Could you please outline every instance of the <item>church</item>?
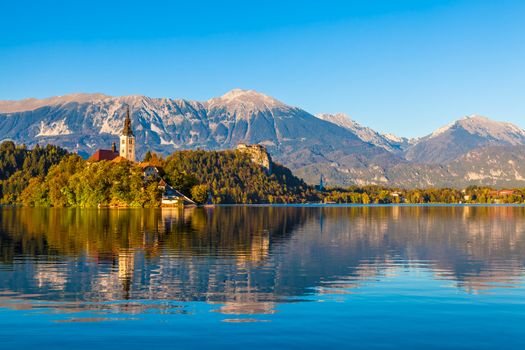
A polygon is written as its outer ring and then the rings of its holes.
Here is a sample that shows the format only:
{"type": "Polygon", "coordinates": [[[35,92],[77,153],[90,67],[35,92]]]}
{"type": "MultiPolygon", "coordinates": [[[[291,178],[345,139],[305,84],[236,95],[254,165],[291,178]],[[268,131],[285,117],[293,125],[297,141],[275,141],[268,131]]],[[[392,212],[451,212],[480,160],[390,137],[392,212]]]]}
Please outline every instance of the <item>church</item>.
{"type": "Polygon", "coordinates": [[[116,145],[114,142],[110,150],[102,149],[97,150],[88,160],[94,162],[105,160],[114,162],[127,161],[135,162],[136,158],[135,157],[135,139],[131,125],[130,110],[128,105],[126,113],[126,119],[125,117],[124,127],[121,133],[120,138],[119,151],[117,151],[116,145]]]}
{"type": "MultiPolygon", "coordinates": [[[[131,124],[130,110],[128,105],[123,129],[120,136],[119,145],[119,151],[117,151],[117,147],[114,141],[110,150],[102,149],[97,150],[88,160],[89,162],[108,161],[115,163],[129,161],[136,162],[136,143],[131,124]]],[[[196,205],[194,201],[172,187],[160,177],[159,170],[156,166],[146,162],[136,164],[142,168],[144,181],[154,180],[158,180],[158,187],[162,193],[161,206],[168,207],[189,205],[196,205]]]]}

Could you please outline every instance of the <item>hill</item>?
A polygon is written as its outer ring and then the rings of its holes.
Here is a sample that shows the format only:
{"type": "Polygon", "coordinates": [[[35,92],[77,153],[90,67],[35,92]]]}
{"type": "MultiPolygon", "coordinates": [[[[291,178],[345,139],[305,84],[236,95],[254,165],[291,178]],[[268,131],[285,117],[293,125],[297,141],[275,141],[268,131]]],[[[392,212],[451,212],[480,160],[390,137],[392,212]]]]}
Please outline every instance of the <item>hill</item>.
{"type": "Polygon", "coordinates": [[[316,196],[304,181],[294,176],[288,168],[276,163],[271,163],[271,173],[267,172],[261,165],[252,161],[249,155],[236,150],[218,151],[198,151],[178,151],[167,157],[163,164],[166,177],[176,188],[188,192],[187,186],[185,189],[184,180],[180,180],[180,174],[187,174],[195,178],[194,183],[206,185],[214,203],[296,203],[316,199],[316,196]]]}
{"type": "Polygon", "coordinates": [[[319,200],[317,194],[299,178],[295,177],[289,169],[268,159],[270,163],[267,168],[261,164],[248,152],[237,150],[215,151],[176,151],[165,159],[155,154],[148,154],[148,164],[156,166],[159,170],[160,176],[151,177],[144,173],[140,163],[103,161],[96,162],[88,161],[57,147],[49,145],[44,148],[36,147],[30,150],[22,146],[16,146],[11,142],[5,142],[0,145],[0,197],[3,204],[23,204],[32,206],[79,207],[118,206],[130,207],[159,206],[161,202],[162,191],[160,184],[163,180],[177,190],[201,203],[210,200],[214,203],[298,203],[310,200],[319,200]]]}

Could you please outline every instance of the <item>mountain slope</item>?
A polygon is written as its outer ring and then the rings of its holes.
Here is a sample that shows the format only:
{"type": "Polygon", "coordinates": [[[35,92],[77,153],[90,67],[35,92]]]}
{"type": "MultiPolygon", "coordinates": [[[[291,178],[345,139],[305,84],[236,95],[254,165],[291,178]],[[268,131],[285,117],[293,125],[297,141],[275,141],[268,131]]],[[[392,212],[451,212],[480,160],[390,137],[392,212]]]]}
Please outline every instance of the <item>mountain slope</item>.
{"type": "Polygon", "coordinates": [[[353,120],[347,115],[343,113],[338,113],[336,114],[320,114],[316,115],[318,118],[332,123],[338,125],[351,131],[363,141],[385,149],[390,152],[397,153],[407,148],[411,142],[409,139],[389,134],[384,135],[379,133],[368,127],[363,126],[357,122],[353,120]]]}
{"type": "Polygon", "coordinates": [[[439,129],[430,135],[420,139],[417,143],[407,149],[405,155],[406,159],[413,162],[435,164],[444,164],[454,160],[472,150],[479,148],[491,146],[504,146],[521,145],[525,144],[525,131],[510,123],[500,122],[491,120],[485,117],[473,115],[459,120],[439,129]]]}
{"type": "Polygon", "coordinates": [[[490,186],[501,188],[525,187],[525,146],[521,145],[514,146],[490,146],[473,149],[462,156],[444,165],[440,164],[422,164],[410,163],[402,165],[397,165],[388,169],[385,176],[389,179],[390,184],[401,187],[418,187],[422,188],[435,187],[445,187],[462,188],[473,185],[490,186]]]}
{"type": "Polygon", "coordinates": [[[0,101],[0,113],[10,113],[34,110],[41,107],[61,104],[65,104],[69,102],[79,102],[79,103],[99,100],[111,97],[104,94],[98,93],[91,94],[81,93],[71,94],[63,96],[58,96],[42,99],[30,98],[17,101],[10,100],[0,101]]]}

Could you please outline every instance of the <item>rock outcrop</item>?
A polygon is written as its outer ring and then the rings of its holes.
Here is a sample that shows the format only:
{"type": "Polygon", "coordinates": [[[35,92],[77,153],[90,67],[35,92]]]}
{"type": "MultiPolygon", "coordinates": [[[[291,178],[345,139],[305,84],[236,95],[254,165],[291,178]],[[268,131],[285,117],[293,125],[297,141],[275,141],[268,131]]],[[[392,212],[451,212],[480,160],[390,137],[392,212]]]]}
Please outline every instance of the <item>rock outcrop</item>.
{"type": "Polygon", "coordinates": [[[249,155],[252,161],[257,164],[264,168],[267,174],[270,175],[272,172],[272,160],[270,155],[264,146],[256,144],[254,145],[249,145],[241,143],[236,147],[237,151],[244,153],[249,155]]]}

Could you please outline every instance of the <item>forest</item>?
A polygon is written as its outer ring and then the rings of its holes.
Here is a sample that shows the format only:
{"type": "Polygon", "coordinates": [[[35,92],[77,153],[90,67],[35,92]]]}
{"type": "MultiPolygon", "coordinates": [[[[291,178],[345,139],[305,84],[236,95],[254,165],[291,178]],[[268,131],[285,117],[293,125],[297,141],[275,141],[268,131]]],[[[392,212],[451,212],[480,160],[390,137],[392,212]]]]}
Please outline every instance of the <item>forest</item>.
{"type": "Polygon", "coordinates": [[[0,203],[6,205],[46,206],[59,207],[156,207],[161,205],[162,192],[158,182],[163,179],[171,186],[200,204],[210,202],[215,204],[254,203],[299,203],[318,199],[316,192],[292,174],[290,170],[278,164],[274,164],[272,174],[268,174],[259,166],[251,161],[248,155],[235,151],[179,151],[165,158],[148,151],[142,163],[101,161],[97,162],[90,162],[77,155],[55,146],[37,147],[31,150],[7,141],[0,144],[0,203]],[[145,176],[142,168],[144,164],[155,166],[159,171],[159,177],[153,178],[145,176]]]}
{"type": "Polygon", "coordinates": [[[32,150],[23,145],[15,145],[11,140],[0,143],[0,204],[11,205],[65,207],[156,207],[161,206],[162,192],[159,182],[163,181],[200,204],[275,204],[298,203],[359,204],[395,204],[399,203],[414,204],[437,203],[525,203],[525,189],[498,190],[488,187],[473,186],[463,189],[444,188],[408,189],[373,186],[330,187],[321,189],[306,184],[283,165],[273,163],[271,174],[250,159],[249,155],[234,150],[216,151],[193,150],[177,151],[165,158],[152,152],[147,152],[142,163],[101,161],[90,162],[57,146],[48,145],[44,147],[35,146],[32,150]],[[146,164],[156,167],[159,173],[157,177],[145,176],[142,166],[146,164]]]}

